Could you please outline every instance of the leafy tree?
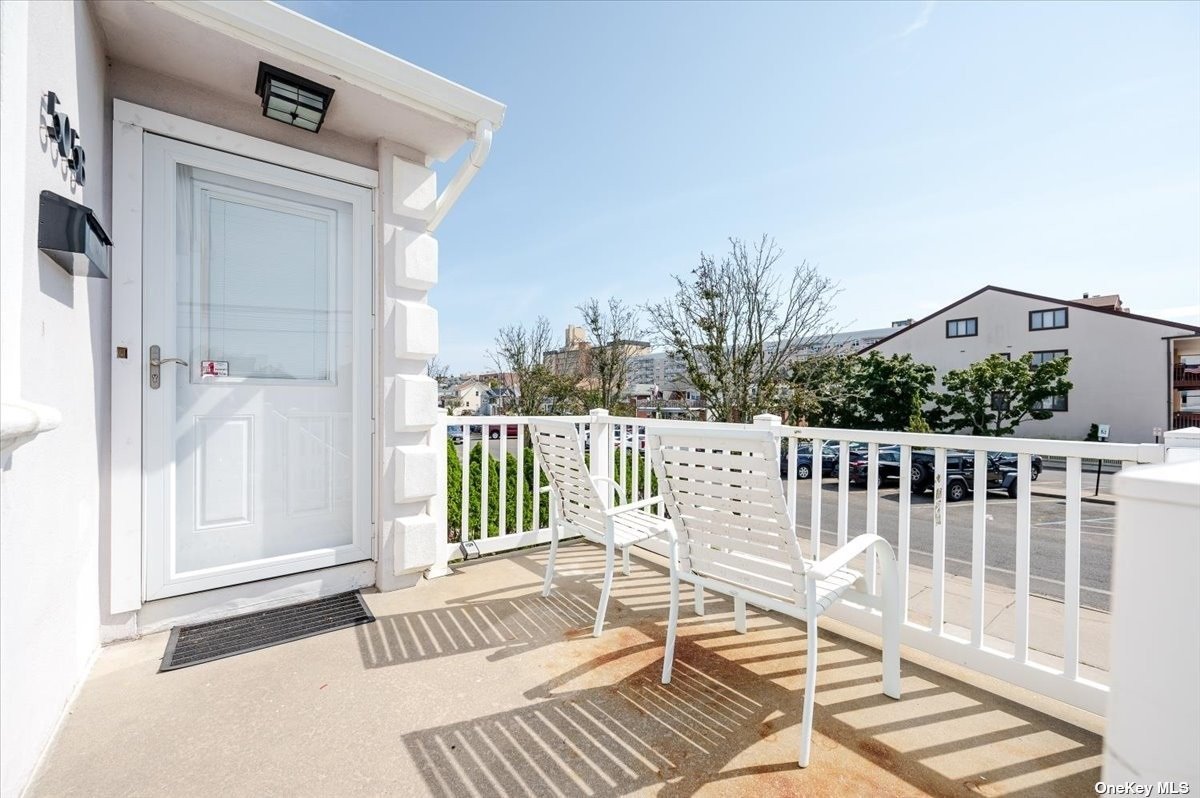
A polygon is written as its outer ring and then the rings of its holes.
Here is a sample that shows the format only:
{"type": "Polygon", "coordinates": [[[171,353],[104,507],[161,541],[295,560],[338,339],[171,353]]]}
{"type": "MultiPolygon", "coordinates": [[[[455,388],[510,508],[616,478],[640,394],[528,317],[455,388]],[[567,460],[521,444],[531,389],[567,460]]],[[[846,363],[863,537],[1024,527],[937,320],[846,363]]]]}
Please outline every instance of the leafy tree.
{"type": "Polygon", "coordinates": [[[628,342],[643,334],[640,315],[637,308],[626,304],[617,298],[609,298],[606,309],[593,297],[578,306],[591,346],[588,355],[589,372],[596,382],[597,404],[591,405],[613,411],[625,386],[630,358],[634,352],[628,342]]]}
{"type": "Polygon", "coordinates": [[[896,354],[886,357],[875,351],[856,359],[851,381],[853,406],[859,417],[858,423],[865,429],[911,431],[929,428],[923,416],[923,408],[934,396],[933,388],[936,382],[936,371],[933,366],[915,361],[910,354],[896,354]]]}
{"type": "Polygon", "coordinates": [[[1068,393],[1073,385],[1067,378],[1071,358],[1062,357],[1034,366],[1032,353],[1028,353],[1014,361],[995,354],[964,369],[949,371],[942,379],[945,392],[936,399],[943,417],[937,420],[941,431],[950,432],[968,431],[972,434],[998,436],[1014,434],[1017,426],[1027,419],[1044,420],[1052,417],[1052,411],[1039,407],[1043,401],[1068,393]]]}
{"type": "Polygon", "coordinates": [[[701,252],[700,262],[689,277],[674,276],[676,290],[673,297],[646,307],[653,328],[666,347],[682,359],[690,383],[706,397],[715,421],[746,422],[761,411],[778,408],[787,365],[830,332],[836,286],[805,262],[787,270],[780,262],[784,252],[765,235],[749,249],[740,239],[730,238],[730,251],[720,260],[701,252]]]}
{"type": "Polygon", "coordinates": [[[797,419],[805,418],[809,425],[859,429],[909,431],[929,431],[929,425],[924,414],[924,408],[934,396],[933,387],[936,381],[936,371],[932,366],[915,361],[910,354],[885,356],[873,351],[861,356],[840,353],[830,357],[818,356],[793,363],[789,374],[793,387],[793,410],[797,419]]]}
{"type": "Polygon", "coordinates": [[[838,352],[828,355],[818,354],[795,361],[789,365],[786,379],[790,390],[781,408],[782,414],[789,423],[823,427],[839,426],[844,417],[842,409],[851,390],[850,379],[857,360],[852,353],[838,352]]]}

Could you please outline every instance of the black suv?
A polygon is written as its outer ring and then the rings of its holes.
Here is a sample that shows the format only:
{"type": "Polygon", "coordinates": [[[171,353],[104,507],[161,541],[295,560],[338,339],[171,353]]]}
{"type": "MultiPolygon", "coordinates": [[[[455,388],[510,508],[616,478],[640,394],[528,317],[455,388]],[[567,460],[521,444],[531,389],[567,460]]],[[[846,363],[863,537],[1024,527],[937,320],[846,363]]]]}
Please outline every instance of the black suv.
{"type": "MultiPolygon", "coordinates": [[[[933,453],[912,451],[911,484],[913,492],[924,492],[932,482],[934,469],[933,453]]],[[[881,446],[878,451],[878,478],[880,486],[884,486],[893,481],[898,483],[900,478],[900,446],[881,446]]],[[[865,450],[861,459],[851,461],[849,484],[867,486],[868,464],[865,450]]]]}
{"type": "MultiPolygon", "coordinates": [[[[1018,461],[1018,454],[1010,452],[1002,452],[994,455],[1001,465],[1008,468],[1016,469],[1018,461]]],[[[1031,470],[1030,477],[1032,481],[1036,481],[1043,469],[1043,458],[1039,455],[1031,455],[1031,470]]]]}
{"type": "MultiPolygon", "coordinates": [[[[967,452],[949,452],[947,456],[946,481],[946,498],[952,502],[962,501],[974,490],[974,454],[967,452]]],[[[915,494],[924,493],[933,486],[935,469],[935,454],[927,451],[913,451],[912,455],[911,472],[911,491],[915,494]]],[[[1010,497],[1016,497],[1016,469],[1006,465],[1002,457],[990,454],[987,459],[987,490],[1005,490],[1010,497]]],[[[899,480],[899,447],[881,447],[879,451],[878,478],[880,486],[899,480]]],[[[853,466],[850,480],[852,484],[866,485],[868,476],[868,464],[864,461],[853,466]]]]}

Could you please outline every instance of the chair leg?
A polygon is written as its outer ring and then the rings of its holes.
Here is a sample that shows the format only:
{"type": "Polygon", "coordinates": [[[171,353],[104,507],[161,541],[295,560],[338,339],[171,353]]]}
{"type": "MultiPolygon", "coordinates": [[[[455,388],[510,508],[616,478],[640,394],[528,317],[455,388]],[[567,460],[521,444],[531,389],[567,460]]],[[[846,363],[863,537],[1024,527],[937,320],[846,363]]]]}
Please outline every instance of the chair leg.
{"type": "Polygon", "coordinates": [[[629,576],[631,571],[630,551],[630,547],[627,546],[622,549],[622,572],[624,576],[629,576]]]}
{"type": "MultiPolygon", "coordinates": [[[[678,570],[676,559],[676,541],[673,537],[669,542],[670,574],[670,603],[662,680],[662,684],[670,684],[673,664],[679,608],[679,598],[680,588],[678,570]]],[[[697,585],[697,591],[701,590],[697,585]]]]}
{"type": "Polygon", "coordinates": [[[699,584],[694,584],[694,611],[697,616],[705,616],[705,597],[703,587],[699,584]]]}
{"type": "Polygon", "coordinates": [[[740,596],[734,596],[734,617],[735,631],[740,634],[747,634],[747,615],[745,599],[740,596]]]}
{"type": "Polygon", "coordinates": [[[597,637],[601,636],[613,578],[615,554],[613,542],[609,542],[606,546],[606,559],[604,580],[592,636],[597,637]]]}
{"type": "Polygon", "coordinates": [[[542,593],[542,597],[548,597],[550,594],[555,571],[555,564],[559,540],[559,529],[555,519],[551,518],[551,540],[542,593]]]}
{"type": "MultiPolygon", "coordinates": [[[[818,630],[816,613],[811,608],[808,612],[806,625],[807,645],[806,678],[803,705],[801,736],[798,763],[801,768],[808,766],[810,756],[817,668],[818,645],[818,630]]],[[[811,600],[808,605],[813,606],[811,600]]]]}
{"type": "Polygon", "coordinates": [[[889,562],[887,556],[879,557],[883,563],[882,620],[883,666],[883,693],[890,698],[897,699],[901,697],[900,657],[899,648],[901,625],[898,581],[894,559],[889,562]]]}

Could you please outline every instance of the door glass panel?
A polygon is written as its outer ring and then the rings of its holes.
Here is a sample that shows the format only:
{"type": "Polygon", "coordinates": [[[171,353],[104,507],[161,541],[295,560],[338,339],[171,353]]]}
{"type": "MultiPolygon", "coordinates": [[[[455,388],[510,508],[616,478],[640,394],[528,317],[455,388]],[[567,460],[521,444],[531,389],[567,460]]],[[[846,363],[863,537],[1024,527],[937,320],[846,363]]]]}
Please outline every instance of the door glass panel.
{"type": "Polygon", "coordinates": [[[211,363],[208,374],[196,372],[201,379],[330,381],[335,378],[329,361],[334,345],[332,266],[333,222],[331,215],[251,197],[232,196],[213,187],[197,184],[200,256],[197,269],[193,317],[201,363],[211,363]]]}
{"type": "Polygon", "coordinates": [[[179,167],[177,192],[176,339],[188,366],[171,366],[167,376],[177,378],[175,452],[176,572],[188,574],[350,546],[354,539],[353,462],[363,443],[353,436],[353,311],[349,208],[343,203],[191,167],[179,167]]]}

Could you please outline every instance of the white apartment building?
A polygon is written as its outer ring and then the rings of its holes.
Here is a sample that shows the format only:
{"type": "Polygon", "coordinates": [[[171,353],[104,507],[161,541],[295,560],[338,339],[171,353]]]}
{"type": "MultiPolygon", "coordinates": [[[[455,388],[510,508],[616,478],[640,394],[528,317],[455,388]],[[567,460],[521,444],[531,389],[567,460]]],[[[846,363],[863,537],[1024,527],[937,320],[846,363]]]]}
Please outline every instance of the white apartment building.
{"type": "Polygon", "coordinates": [[[1189,352],[1193,351],[1200,327],[1129,313],[1115,295],[1065,300],[988,285],[862,349],[887,355],[907,353],[919,361],[935,366],[940,377],[950,370],[960,369],[996,353],[1016,358],[1032,351],[1036,361],[1070,355],[1072,361],[1068,377],[1074,386],[1068,395],[1054,398],[1049,407],[1055,413],[1051,419],[1025,422],[1018,428],[1018,436],[1083,440],[1092,424],[1109,424],[1112,442],[1152,442],[1157,431],[1188,425],[1180,408],[1180,392],[1192,383],[1174,377],[1189,352]]]}

